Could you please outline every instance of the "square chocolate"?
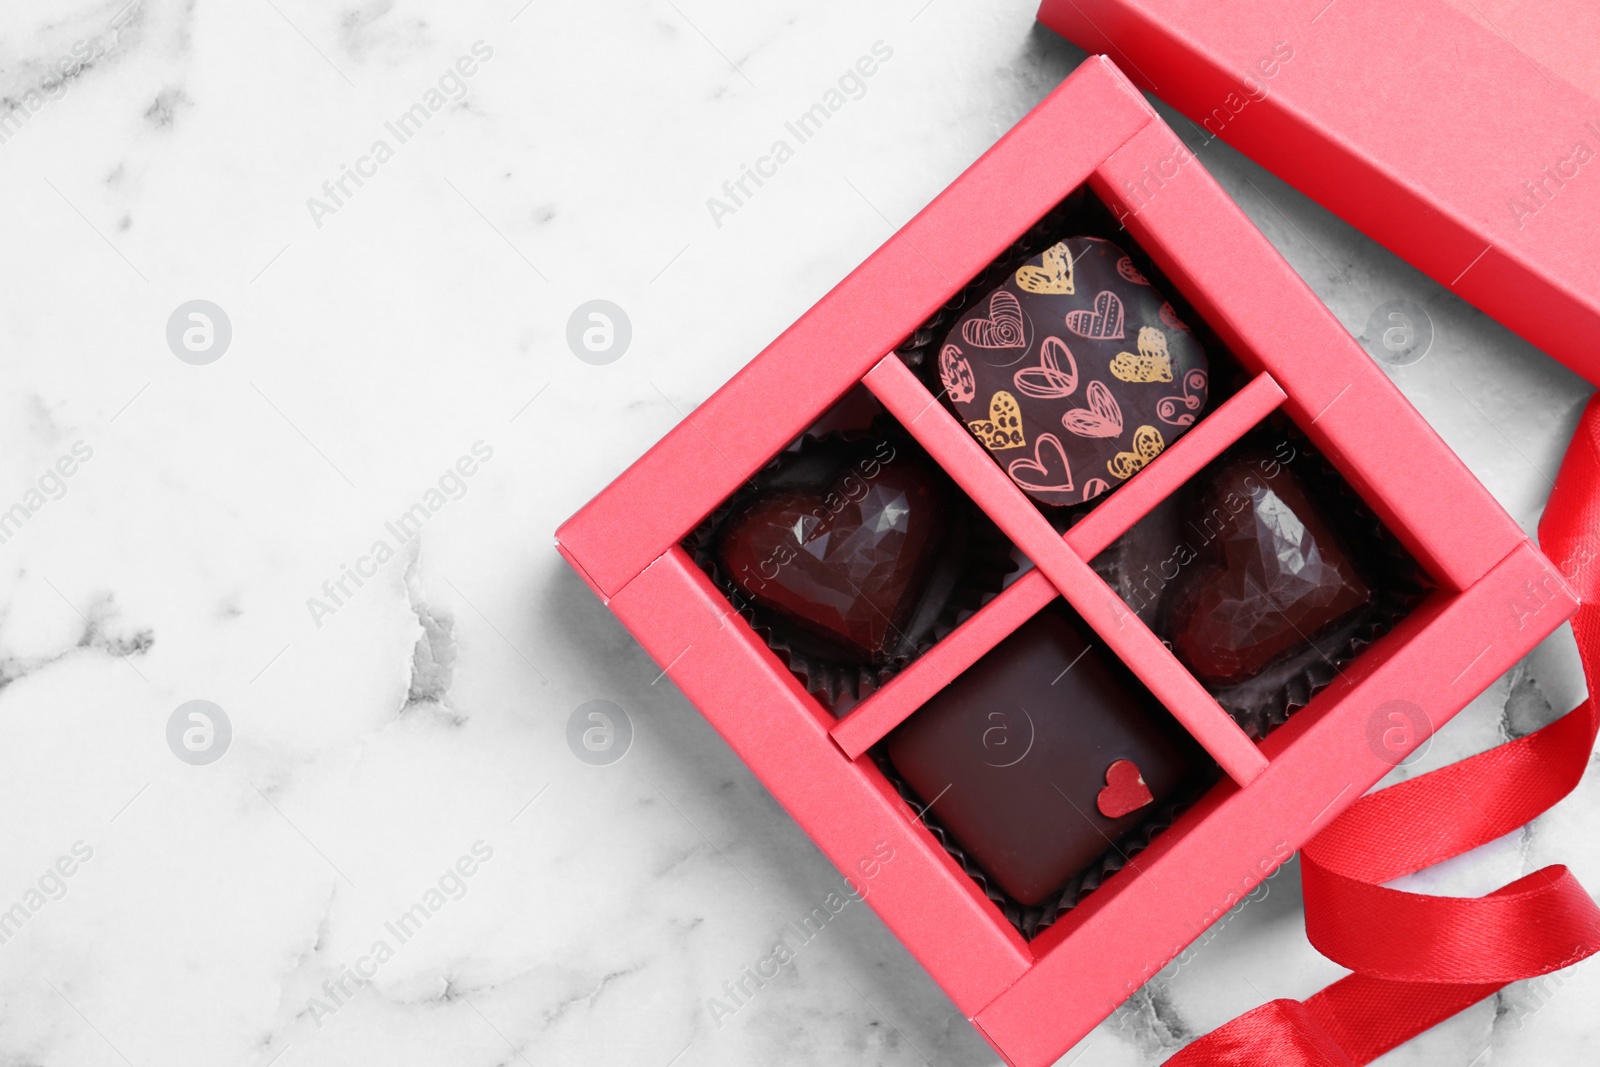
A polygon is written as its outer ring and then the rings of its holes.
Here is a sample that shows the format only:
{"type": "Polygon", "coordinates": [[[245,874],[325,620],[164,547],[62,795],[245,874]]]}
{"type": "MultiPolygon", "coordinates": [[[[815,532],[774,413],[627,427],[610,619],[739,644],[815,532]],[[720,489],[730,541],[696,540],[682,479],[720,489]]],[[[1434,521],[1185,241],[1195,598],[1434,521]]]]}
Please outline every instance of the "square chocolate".
{"type": "Polygon", "coordinates": [[[1205,350],[1188,325],[1121,247],[1099,236],[1065,237],[1020,265],[983,298],[970,305],[947,330],[938,357],[939,378],[950,406],[1014,481],[1039,504],[1052,508],[1088,503],[1129,479],[1195,423],[1209,396],[1209,366],[1205,350]]]}
{"type": "Polygon", "coordinates": [[[889,760],[932,814],[1006,894],[1027,907],[1042,902],[1109,851],[1197,777],[1208,761],[1152,696],[1086,639],[1059,601],[1036,615],[923,706],[887,739],[889,760]]]}

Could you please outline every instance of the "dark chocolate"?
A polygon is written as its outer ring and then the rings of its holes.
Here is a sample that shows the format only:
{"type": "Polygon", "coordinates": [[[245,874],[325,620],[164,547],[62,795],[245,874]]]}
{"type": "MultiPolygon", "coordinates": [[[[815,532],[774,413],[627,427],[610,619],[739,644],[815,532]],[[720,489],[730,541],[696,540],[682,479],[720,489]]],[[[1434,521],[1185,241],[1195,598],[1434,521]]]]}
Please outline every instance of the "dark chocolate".
{"type": "Polygon", "coordinates": [[[1173,577],[1175,547],[1181,542],[1180,527],[1183,516],[1180,498],[1175,495],[1166,498],[1091,561],[1092,567],[1125,604],[1132,608],[1141,621],[1154,629],[1159,623],[1165,588],[1173,577]]]}
{"type": "Polygon", "coordinates": [[[1311,645],[1368,604],[1373,594],[1289,467],[1244,454],[1212,471],[1187,520],[1188,531],[1205,539],[1198,560],[1180,576],[1168,599],[1168,634],[1177,657],[1204,683],[1212,687],[1237,685],[1311,645]]]}
{"type": "Polygon", "coordinates": [[[897,772],[968,855],[1005,893],[1023,905],[1037,905],[1113,848],[1196,775],[1204,763],[1170,717],[1144,688],[1112,667],[1103,649],[1089,646],[1059,601],[1040,612],[914,713],[887,740],[888,757],[897,772]]]}
{"type": "Polygon", "coordinates": [[[889,441],[870,441],[853,450],[818,486],[776,488],[754,497],[724,522],[717,538],[717,560],[727,578],[751,601],[837,646],[844,653],[875,662],[905,644],[904,629],[918,603],[950,523],[946,480],[923,460],[889,441]]]}
{"type": "Polygon", "coordinates": [[[946,396],[960,418],[1025,492],[1040,504],[1057,507],[1090,501],[1135,474],[1197,420],[1208,398],[1208,362],[1199,341],[1119,247],[1100,238],[1074,237],[1058,242],[1008,274],[1001,285],[971,307],[951,326],[939,350],[938,368],[946,396]]]}

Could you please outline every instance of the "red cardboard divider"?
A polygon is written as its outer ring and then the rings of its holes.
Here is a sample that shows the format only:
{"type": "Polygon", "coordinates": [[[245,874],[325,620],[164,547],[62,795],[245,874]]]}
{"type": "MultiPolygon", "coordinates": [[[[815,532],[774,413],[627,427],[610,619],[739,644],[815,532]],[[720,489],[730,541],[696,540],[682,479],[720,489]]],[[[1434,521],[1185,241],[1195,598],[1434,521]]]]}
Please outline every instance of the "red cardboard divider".
{"type": "MultiPolygon", "coordinates": [[[[1022,576],[924,656],[914,662],[845,716],[832,729],[833,738],[852,759],[863,753],[986,652],[1060,594],[1040,570],[1033,570],[1022,576]]],[[[1069,548],[1080,558],[1089,561],[1226,448],[1283,402],[1284,394],[1268,374],[1261,374],[1136,475],[1137,492],[1114,492],[1064,536],[1069,548]]]]}
{"type": "MultiPolygon", "coordinates": [[[[1016,544],[1083,618],[1237,783],[1247,784],[1264,770],[1267,762],[1241,728],[1126,605],[1056,533],[1052,527],[958,421],[938,403],[897,357],[881,361],[864,379],[866,385],[1016,544]]],[[[1136,476],[1117,492],[1138,494],[1143,486],[1136,476]]],[[[1159,500],[1145,494],[1151,506],[1159,500]]],[[[1236,427],[1236,435],[1249,427],[1236,427]]]]}

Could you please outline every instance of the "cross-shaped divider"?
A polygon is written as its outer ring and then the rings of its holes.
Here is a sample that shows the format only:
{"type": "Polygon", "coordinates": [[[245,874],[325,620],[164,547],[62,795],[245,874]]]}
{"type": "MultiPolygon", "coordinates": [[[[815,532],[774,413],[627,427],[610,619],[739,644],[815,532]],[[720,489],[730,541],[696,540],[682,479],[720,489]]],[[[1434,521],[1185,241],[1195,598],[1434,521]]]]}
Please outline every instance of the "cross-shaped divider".
{"type": "Polygon", "coordinates": [[[1091,568],[1087,562],[1280,405],[1286,395],[1268,373],[1261,373],[1106,499],[1064,536],[1059,534],[984,449],[892,352],[867,373],[863,383],[1036,566],[832,727],[831,736],[849,758],[858,758],[939,690],[1060,594],[1241,788],[1256,778],[1269,762],[1254,743],[1170,651],[1091,568]]]}

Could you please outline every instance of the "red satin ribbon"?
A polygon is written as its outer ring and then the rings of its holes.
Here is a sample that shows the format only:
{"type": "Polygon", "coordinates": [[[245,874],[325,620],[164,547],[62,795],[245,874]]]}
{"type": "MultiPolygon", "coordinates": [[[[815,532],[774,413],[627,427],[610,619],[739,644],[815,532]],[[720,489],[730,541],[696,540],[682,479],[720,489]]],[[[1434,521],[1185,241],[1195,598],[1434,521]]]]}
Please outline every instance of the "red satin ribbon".
{"type": "MultiPolygon", "coordinates": [[[[1550,808],[1577,785],[1588,763],[1600,723],[1593,698],[1535,733],[1359,799],[1301,850],[1307,937],[1318,950],[1354,973],[1304,1001],[1272,1000],[1197,1040],[1166,1062],[1166,1067],[1359,1067],[1514,981],[1553,972],[1600,951],[1600,910],[1565,866],[1548,866],[1479,899],[1433,896],[1388,889],[1382,884],[1462,853],[1511,832],[1550,808]]],[[[1575,589],[1582,604],[1571,622],[1591,695],[1600,676],[1600,425],[1599,393],[1587,406],[1540,524],[1541,545],[1575,589]]]]}

